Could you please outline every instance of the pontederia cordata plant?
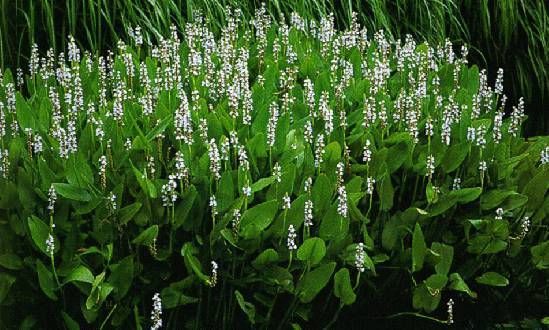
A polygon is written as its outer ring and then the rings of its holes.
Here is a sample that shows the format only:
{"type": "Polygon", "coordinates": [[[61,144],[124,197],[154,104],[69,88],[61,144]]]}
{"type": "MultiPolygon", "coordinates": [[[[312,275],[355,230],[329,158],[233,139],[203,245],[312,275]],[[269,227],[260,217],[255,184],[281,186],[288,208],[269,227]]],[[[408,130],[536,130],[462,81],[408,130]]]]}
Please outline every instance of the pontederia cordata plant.
{"type": "Polygon", "coordinates": [[[408,38],[391,43],[380,30],[371,36],[354,20],[348,30],[336,31],[331,14],[316,23],[292,14],[289,25],[282,20],[275,26],[262,6],[251,24],[243,24],[237,9],[229,16],[218,38],[201,17],[180,31],[175,28],[156,45],[144,46],[139,27],[130,27],[132,39],[99,58],[81,50],[70,36],[66,53],[32,51],[29,69],[14,76],[6,70],[0,80],[0,209],[1,213],[0,298],[3,327],[75,328],[82,327],[165,328],[289,328],[333,326],[344,312],[361,306],[361,314],[376,319],[410,315],[445,324],[465,322],[460,304],[506,304],[508,297],[527,296],[541,308],[529,310],[527,316],[541,318],[549,255],[547,223],[549,171],[547,137],[526,140],[520,136],[525,104],[506,105],[502,71],[491,84],[485,71],[467,65],[467,47],[456,50],[448,40],[434,46],[408,38]]]}

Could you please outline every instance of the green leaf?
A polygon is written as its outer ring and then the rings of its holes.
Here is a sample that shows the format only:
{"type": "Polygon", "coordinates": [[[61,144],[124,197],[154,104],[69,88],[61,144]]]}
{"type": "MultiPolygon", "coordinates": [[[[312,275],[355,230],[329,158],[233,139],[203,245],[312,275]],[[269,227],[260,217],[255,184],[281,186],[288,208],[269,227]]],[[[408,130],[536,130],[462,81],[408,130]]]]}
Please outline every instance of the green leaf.
{"type": "Polygon", "coordinates": [[[23,268],[23,263],[21,259],[18,255],[11,253],[7,253],[0,255],[0,266],[1,266],[7,269],[14,270],[19,270],[23,268]]]}
{"type": "Polygon", "coordinates": [[[153,225],[148,228],[142,232],[134,239],[132,241],[133,244],[142,245],[148,246],[152,244],[155,238],[157,238],[159,229],[158,225],[153,225]]]}
{"type": "Polygon", "coordinates": [[[149,198],[153,198],[153,199],[157,197],[157,191],[155,186],[152,182],[152,181],[144,177],[144,175],[135,167],[131,161],[130,159],[129,161],[131,165],[135,176],[141,188],[149,198]]]}
{"type": "Polygon", "coordinates": [[[16,108],[17,118],[20,127],[23,132],[25,128],[30,128],[36,132],[37,127],[35,113],[28,104],[24,97],[18,91],[16,94],[16,108]]]}
{"type": "Polygon", "coordinates": [[[138,213],[142,206],[141,202],[136,202],[126,206],[118,211],[118,215],[120,223],[122,224],[126,224],[131,220],[132,220],[134,216],[138,213]]]}
{"type": "Polygon", "coordinates": [[[482,192],[482,188],[478,187],[474,187],[476,188],[463,188],[458,190],[454,190],[449,193],[449,195],[455,196],[457,202],[462,204],[469,203],[475,200],[480,196],[482,192]]]}
{"type": "Polygon", "coordinates": [[[472,291],[463,279],[459,273],[451,273],[449,277],[450,283],[448,286],[449,289],[466,293],[471,297],[473,298],[477,298],[477,296],[476,292],[472,291]]]}
{"type": "Polygon", "coordinates": [[[335,262],[330,262],[322,265],[310,272],[306,273],[303,277],[299,282],[296,288],[296,293],[298,297],[302,303],[310,303],[316,296],[328,283],[335,268],[336,264],[335,262]]]}
{"type": "Polygon", "coordinates": [[[66,312],[62,311],[61,313],[66,326],[68,330],[79,330],[80,328],[80,327],[76,321],[69,316],[66,312]]]}
{"type": "Polygon", "coordinates": [[[541,270],[545,269],[549,269],[549,241],[544,241],[546,242],[541,243],[530,248],[530,251],[532,255],[532,261],[533,263],[536,268],[541,270]]]}
{"type": "Polygon", "coordinates": [[[87,202],[91,200],[91,196],[86,189],[81,188],[75,185],[66,183],[53,183],[54,188],[56,192],[61,196],[71,200],[87,202]]]}
{"type": "Polygon", "coordinates": [[[420,223],[416,223],[413,234],[412,241],[412,272],[418,271],[422,269],[427,249],[423,233],[419,224],[420,223]]]}
{"type": "Polygon", "coordinates": [[[353,290],[351,283],[349,271],[347,268],[341,268],[334,276],[334,295],[340,299],[342,303],[346,305],[350,305],[354,303],[356,299],[356,295],[353,290]]]}
{"type": "Polygon", "coordinates": [[[271,248],[265,250],[258,255],[252,262],[253,267],[257,269],[260,269],[265,266],[271,264],[276,263],[279,259],[279,257],[277,251],[271,248]]]}
{"type": "Polygon", "coordinates": [[[270,176],[272,177],[262,178],[255,182],[251,185],[252,192],[255,193],[262,190],[267,187],[271,185],[275,181],[275,177],[274,177],[270,176]]]}
{"type": "Polygon", "coordinates": [[[70,272],[64,279],[63,285],[72,282],[76,281],[81,282],[92,284],[94,280],[94,277],[91,271],[86,267],[82,265],[79,265],[70,272]]]}
{"type": "Polygon", "coordinates": [[[333,189],[329,179],[325,174],[321,174],[317,177],[312,189],[312,199],[314,207],[315,207],[315,211],[320,212],[324,212],[328,206],[329,208],[331,198],[333,193],[333,189]]]}
{"type": "Polygon", "coordinates": [[[235,295],[238,303],[243,312],[246,314],[251,324],[255,324],[255,315],[256,311],[255,307],[252,303],[245,301],[244,297],[242,295],[238,290],[235,290],[235,295]]]}
{"type": "Polygon", "coordinates": [[[509,280],[505,277],[496,272],[486,272],[480,276],[476,278],[475,277],[476,282],[482,284],[492,286],[506,286],[509,284],[509,280]]]}
{"type": "Polygon", "coordinates": [[[381,203],[381,208],[383,211],[387,211],[391,209],[393,207],[394,193],[394,189],[392,184],[391,181],[390,175],[388,175],[382,182],[380,187],[379,192],[381,203]]]}
{"type": "Polygon", "coordinates": [[[226,211],[232,204],[234,200],[234,190],[233,175],[233,171],[224,171],[219,182],[219,187],[218,191],[216,195],[217,200],[220,213],[226,211]]]}
{"type": "Polygon", "coordinates": [[[187,296],[179,289],[175,287],[170,286],[163,289],[161,292],[162,307],[166,309],[170,309],[175,308],[179,306],[196,303],[200,299],[193,297],[187,296]]]}
{"type": "Polygon", "coordinates": [[[205,283],[208,284],[210,280],[209,276],[206,275],[202,272],[202,268],[200,262],[194,255],[196,252],[196,248],[190,243],[185,243],[181,250],[181,254],[184,258],[185,266],[190,270],[196,275],[205,283]]]}
{"type": "Polygon", "coordinates": [[[435,266],[435,271],[439,274],[443,275],[447,275],[451,267],[453,259],[454,251],[453,247],[449,245],[441,244],[443,243],[433,242],[431,249],[440,256],[440,260],[435,266]]]}
{"type": "Polygon", "coordinates": [[[526,185],[523,190],[523,194],[528,197],[528,202],[526,208],[531,211],[534,211],[541,207],[541,206],[544,201],[547,191],[549,188],[549,166],[545,166],[542,170],[533,177],[526,185]]]}
{"type": "Polygon", "coordinates": [[[422,284],[415,288],[413,294],[413,307],[418,310],[422,309],[429,313],[435,310],[438,306],[440,302],[441,296],[441,291],[430,292],[426,284],[422,282],[422,284]]]}
{"type": "Polygon", "coordinates": [[[126,295],[132,284],[134,276],[134,266],[133,255],[129,255],[123,259],[117,264],[111,266],[112,273],[109,278],[109,282],[115,289],[114,296],[116,300],[120,300],[126,295]]]}
{"type": "Polygon", "coordinates": [[[461,143],[457,144],[454,144],[449,147],[445,153],[442,159],[441,165],[445,172],[445,173],[449,173],[457,169],[465,159],[468,153],[469,149],[468,143],[461,143]]]}
{"type": "Polygon", "coordinates": [[[181,202],[176,205],[175,210],[174,228],[178,228],[182,225],[187,223],[186,222],[189,218],[189,214],[190,214],[197,197],[198,197],[198,193],[195,187],[192,184],[187,191],[183,194],[181,202]]]}
{"type": "MultiPolygon", "coordinates": [[[[46,241],[48,238],[50,231],[50,227],[41,220],[33,215],[31,215],[27,220],[27,222],[32,239],[36,245],[45,255],[49,256],[50,254],[47,252],[46,241]]],[[[59,242],[54,238],[54,242],[55,248],[54,252],[59,249],[59,242]]]]}
{"type": "Polygon", "coordinates": [[[245,211],[242,217],[241,222],[241,232],[244,238],[251,238],[257,233],[256,230],[260,232],[267,228],[273,220],[276,213],[278,209],[278,200],[271,200],[255,206],[245,211]],[[250,230],[253,225],[255,230],[250,230]]]}
{"type": "Polygon", "coordinates": [[[299,248],[297,252],[297,259],[304,261],[308,261],[312,266],[318,263],[322,260],[326,253],[326,248],[325,243],[322,239],[317,237],[312,237],[314,238],[309,238],[303,242],[303,243],[299,248]]]}
{"type": "Polygon", "coordinates": [[[427,288],[432,295],[436,294],[436,293],[441,291],[446,285],[448,281],[448,279],[445,275],[439,274],[434,274],[430,276],[424,281],[427,287],[427,288]]]}
{"type": "Polygon", "coordinates": [[[1,273],[0,274],[0,304],[4,301],[8,294],[12,285],[16,282],[16,277],[13,276],[3,272],[1,273]]]}
{"type": "Polygon", "coordinates": [[[38,258],[36,261],[36,269],[38,274],[38,278],[40,287],[47,297],[53,300],[57,300],[58,299],[54,292],[56,286],[53,275],[38,258]]]}
{"type": "Polygon", "coordinates": [[[326,240],[330,240],[337,239],[343,237],[348,233],[349,227],[349,220],[341,216],[337,211],[337,205],[333,204],[328,210],[325,214],[320,224],[319,235],[322,239],[326,240]]]}

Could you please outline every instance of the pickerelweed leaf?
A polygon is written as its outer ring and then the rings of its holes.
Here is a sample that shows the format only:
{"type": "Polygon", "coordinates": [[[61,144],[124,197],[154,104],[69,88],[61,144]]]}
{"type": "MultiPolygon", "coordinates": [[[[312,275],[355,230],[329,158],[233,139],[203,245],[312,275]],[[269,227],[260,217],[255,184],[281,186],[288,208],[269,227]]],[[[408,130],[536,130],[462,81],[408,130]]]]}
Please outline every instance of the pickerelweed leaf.
{"type": "Polygon", "coordinates": [[[303,277],[298,283],[296,289],[296,293],[298,297],[302,303],[307,303],[311,302],[322,289],[326,286],[330,279],[337,263],[331,262],[319,266],[315,269],[310,272],[306,273],[303,277]]]}
{"type": "Polygon", "coordinates": [[[57,194],[61,196],[70,200],[80,201],[87,202],[91,200],[91,196],[87,190],[78,186],[73,184],[63,183],[52,183],[53,186],[57,194]]]}
{"type": "Polygon", "coordinates": [[[38,258],[36,261],[36,269],[38,277],[38,280],[40,287],[45,295],[52,300],[58,300],[56,293],[55,295],[56,284],[53,275],[38,258]]]}
{"type": "Polygon", "coordinates": [[[422,269],[427,249],[425,241],[421,227],[417,222],[413,230],[412,244],[412,272],[418,271],[422,269]]]}
{"type": "Polygon", "coordinates": [[[475,281],[478,283],[487,285],[492,286],[506,286],[509,284],[509,280],[507,278],[496,272],[486,272],[480,276],[475,278],[475,281]]]}
{"type": "MultiPolygon", "coordinates": [[[[41,251],[49,257],[50,254],[47,249],[46,241],[47,241],[50,234],[50,227],[37,217],[33,215],[27,219],[27,222],[32,240],[39,249],[41,251]]],[[[59,243],[57,239],[53,235],[54,239],[54,252],[59,251],[59,243]]]]}
{"type": "Polygon", "coordinates": [[[247,315],[248,319],[251,324],[255,324],[255,317],[256,311],[255,306],[251,303],[245,300],[242,294],[237,290],[234,292],[238,303],[242,311],[247,315]]]}
{"type": "Polygon", "coordinates": [[[346,305],[350,305],[354,303],[356,299],[356,295],[353,290],[351,283],[349,271],[347,268],[341,268],[334,276],[334,295],[340,299],[342,303],[346,305]]]}
{"type": "Polygon", "coordinates": [[[142,245],[148,246],[152,244],[155,238],[156,239],[157,238],[159,229],[158,225],[153,225],[143,231],[135,238],[132,241],[133,244],[142,245]]]}
{"type": "Polygon", "coordinates": [[[326,253],[326,247],[324,242],[321,238],[313,237],[314,238],[309,238],[303,242],[303,243],[299,248],[297,252],[297,257],[299,260],[306,261],[312,265],[319,263],[324,257],[326,253]]]}
{"type": "MultiPolygon", "coordinates": [[[[257,205],[245,211],[242,217],[240,225],[241,231],[243,233],[247,233],[246,228],[252,226],[256,226],[257,230],[261,231],[265,229],[271,224],[278,209],[278,201],[272,200],[257,205]]],[[[253,238],[248,234],[244,234],[246,238],[253,238]]]]}

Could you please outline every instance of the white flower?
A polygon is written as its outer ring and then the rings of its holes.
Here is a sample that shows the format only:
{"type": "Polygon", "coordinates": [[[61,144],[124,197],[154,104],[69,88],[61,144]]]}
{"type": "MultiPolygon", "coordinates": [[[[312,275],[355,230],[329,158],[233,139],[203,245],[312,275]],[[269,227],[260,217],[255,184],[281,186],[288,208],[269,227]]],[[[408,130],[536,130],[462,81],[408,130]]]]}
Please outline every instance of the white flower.
{"type": "Polygon", "coordinates": [[[243,145],[239,145],[238,151],[239,165],[243,170],[248,171],[249,169],[249,163],[248,158],[245,147],[243,145]]]}
{"type": "Polygon", "coordinates": [[[162,311],[162,304],[161,300],[160,295],[159,293],[155,293],[152,299],[153,301],[153,308],[151,312],[151,321],[152,323],[151,330],[157,330],[161,328],[162,326],[162,317],[161,319],[162,311]]]}
{"type": "Polygon", "coordinates": [[[318,135],[315,147],[315,157],[314,164],[315,168],[319,168],[320,166],[323,162],[323,158],[325,151],[325,147],[324,136],[325,135],[322,134],[318,135]]]}
{"type": "Polygon", "coordinates": [[[433,155],[429,155],[430,156],[427,156],[426,164],[427,174],[426,174],[430,179],[434,173],[435,169],[435,160],[433,155]]]}
{"type": "Polygon", "coordinates": [[[282,176],[282,169],[278,162],[273,166],[273,177],[274,177],[276,182],[279,183],[281,182],[282,176]]]}
{"type": "Polygon", "coordinates": [[[304,226],[309,227],[313,225],[313,221],[312,223],[313,217],[313,204],[312,200],[306,200],[304,206],[304,226]]]}
{"type": "Polygon", "coordinates": [[[497,72],[497,77],[495,82],[494,91],[495,94],[499,94],[499,95],[503,94],[503,78],[504,73],[502,68],[499,68],[497,72]]]}
{"type": "Polygon", "coordinates": [[[336,166],[337,184],[339,186],[343,184],[343,180],[344,170],[345,167],[343,162],[338,162],[338,163],[336,166]]]}
{"type": "Polygon", "coordinates": [[[111,210],[114,211],[117,209],[117,196],[113,193],[115,192],[110,192],[110,194],[108,198],[110,204],[109,205],[111,210]]]}
{"type": "Polygon", "coordinates": [[[502,220],[503,218],[504,211],[503,208],[499,208],[497,209],[496,210],[496,214],[495,219],[498,220],[502,220]]]}
{"type": "Polygon", "coordinates": [[[291,205],[291,200],[287,192],[286,192],[284,196],[283,197],[283,203],[282,207],[284,211],[285,210],[290,209],[291,205]]]}
{"type": "Polygon", "coordinates": [[[240,225],[241,214],[239,209],[235,209],[234,208],[233,213],[232,225],[233,233],[236,237],[238,234],[239,229],[240,225]]]}
{"type": "Polygon", "coordinates": [[[210,205],[212,217],[214,217],[218,214],[217,207],[217,203],[215,195],[211,195],[210,198],[209,203],[209,207],[210,205]]]}
{"type": "Polygon", "coordinates": [[[287,246],[290,251],[298,249],[297,248],[297,244],[296,246],[295,240],[297,236],[293,225],[289,225],[288,229],[287,246]]]}
{"type": "Polygon", "coordinates": [[[485,161],[480,161],[479,164],[479,171],[483,172],[487,171],[487,162],[485,161]]]}
{"type": "Polygon", "coordinates": [[[542,165],[549,164],[549,146],[547,146],[541,151],[540,156],[540,160],[542,165]]]}
{"type": "Polygon", "coordinates": [[[474,127],[468,127],[467,130],[467,141],[472,142],[476,140],[476,131],[474,127]]]}
{"type": "Polygon", "coordinates": [[[54,238],[52,234],[50,233],[45,243],[46,245],[46,252],[51,255],[53,255],[55,248],[54,238]]]}
{"type": "Polygon", "coordinates": [[[269,111],[270,115],[267,127],[267,139],[268,145],[269,147],[273,147],[275,143],[276,133],[276,129],[278,121],[279,115],[279,111],[278,106],[275,101],[269,106],[269,111]]]}
{"type": "Polygon", "coordinates": [[[247,197],[250,197],[252,192],[251,188],[247,183],[243,188],[242,186],[242,190],[243,194],[247,197]]]}
{"type": "Polygon", "coordinates": [[[367,186],[366,193],[370,195],[372,195],[374,191],[374,187],[376,180],[372,177],[368,177],[366,181],[367,186]]]}
{"type": "Polygon", "coordinates": [[[208,152],[210,160],[210,171],[213,177],[217,180],[221,178],[220,170],[221,168],[220,161],[221,161],[219,152],[216,144],[215,139],[211,138],[209,145],[209,149],[208,152]]]}
{"type": "Polygon", "coordinates": [[[312,179],[309,175],[309,178],[308,176],[304,183],[304,191],[308,193],[311,192],[312,183],[312,179]]]}
{"type": "Polygon", "coordinates": [[[365,143],[365,144],[363,152],[363,163],[364,161],[367,165],[371,160],[372,156],[372,152],[370,149],[371,142],[368,138],[365,143]]]}
{"type": "Polygon", "coordinates": [[[54,213],[54,209],[57,198],[56,192],[54,187],[55,186],[51,185],[48,192],[48,203],[49,203],[47,208],[50,212],[50,214],[52,214],[54,213]]]}
{"type": "Polygon", "coordinates": [[[461,179],[459,177],[455,177],[457,178],[454,178],[452,186],[452,190],[457,190],[461,189],[461,179]]]}
{"type": "Polygon", "coordinates": [[[339,214],[343,217],[346,218],[348,214],[347,197],[345,186],[342,185],[338,187],[338,205],[337,209],[338,213],[339,214]]]}
{"type": "Polygon", "coordinates": [[[211,287],[215,287],[217,283],[218,279],[218,274],[217,269],[218,271],[218,265],[215,261],[211,261],[211,275],[209,280],[209,284],[211,287]]]}
{"type": "Polygon", "coordinates": [[[528,233],[530,228],[531,223],[529,219],[529,217],[525,217],[522,219],[521,226],[521,231],[519,235],[519,239],[524,239],[528,233]]]}
{"type": "Polygon", "coordinates": [[[171,174],[170,173],[168,180],[168,182],[161,187],[161,192],[163,204],[163,206],[167,207],[172,206],[177,200],[177,193],[176,191],[177,187],[176,176],[171,174]]]}
{"type": "Polygon", "coordinates": [[[448,324],[452,324],[454,323],[453,316],[453,308],[454,302],[452,299],[449,299],[448,303],[447,301],[447,308],[448,318],[447,322],[448,324]]]}
{"type": "Polygon", "coordinates": [[[355,266],[359,272],[364,272],[365,268],[364,267],[365,257],[364,244],[359,242],[356,246],[355,259],[355,266]]]}

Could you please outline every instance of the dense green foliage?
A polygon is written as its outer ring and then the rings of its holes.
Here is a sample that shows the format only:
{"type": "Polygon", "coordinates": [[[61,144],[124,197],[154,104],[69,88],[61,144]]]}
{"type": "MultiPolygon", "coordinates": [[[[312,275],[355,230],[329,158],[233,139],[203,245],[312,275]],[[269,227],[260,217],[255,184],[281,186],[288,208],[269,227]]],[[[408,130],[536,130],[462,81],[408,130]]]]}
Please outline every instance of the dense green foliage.
{"type": "Polygon", "coordinates": [[[289,24],[273,25],[265,11],[259,11],[253,22],[240,22],[237,10],[217,38],[200,19],[179,32],[174,28],[159,44],[142,49],[139,31],[133,30],[130,44],[119,43],[117,49],[102,58],[82,52],[70,37],[66,54],[41,57],[34,48],[29,72],[17,79],[8,69],[0,78],[0,328],[129,328],[154,327],[161,318],[163,328],[315,328],[357,321],[349,313],[380,320],[410,316],[436,324],[470,325],[521,322],[536,326],[547,323],[549,250],[548,231],[549,138],[522,138],[524,103],[506,107],[501,75],[490,85],[485,71],[467,64],[467,48],[456,50],[448,41],[438,44],[416,43],[411,37],[394,45],[381,31],[370,36],[354,21],[346,31],[336,31],[333,17],[307,23],[294,13],[289,24]],[[472,305],[483,311],[482,320],[468,311],[472,305]]]}
{"type": "MultiPolygon", "coordinates": [[[[299,0],[295,1],[267,1],[267,11],[276,22],[281,17],[288,17],[292,11],[298,12],[305,18],[312,19],[334,13],[336,26],[341,28],[348,27],[352,19],[352,13],[356,12],[358,21],[372,32],[384,29],[389,40],[404,39],[408,33],[418,40],[425,40],[434,45],[447,38],[458,44],[467,43],[471,49],[470,60],[494,73],[501,66],[507,73],[506,89],[511,100],[515,103],[524,95],[527,106],[527,115],[531,118],[526,123],[526,135],[545,134],[549,128],[549,119],[546,112],[549,95],[549,75],[548,69],[549,47],[549,18],[548,1],[530,0],[477,1],[465,0],[404,1],[400,0],[338,1],[299,0]]],[[[0,67],[26,66],[31,45],[36,42],[44,49],[51,47],[58,52],[66,47],[66,35],[72,34],[80,46],[93,52],[102,53],[112,48],[119,38],[126,36],[126,26],[141,26],[146,40],[156,41],[159,36],[168,34],[170,26],[175,23],[180,28],[198,12],[202,12],[211,24],[215,33],[226,23],[227,6],[238,6],[242,12],[243,21],[250,22],[261,1],[209,0],[120,0],[116,1],[100,0],[0,0],[0,12],[9,14],[0,16],[0,67]]]]}

